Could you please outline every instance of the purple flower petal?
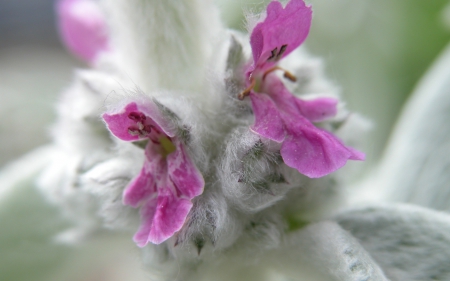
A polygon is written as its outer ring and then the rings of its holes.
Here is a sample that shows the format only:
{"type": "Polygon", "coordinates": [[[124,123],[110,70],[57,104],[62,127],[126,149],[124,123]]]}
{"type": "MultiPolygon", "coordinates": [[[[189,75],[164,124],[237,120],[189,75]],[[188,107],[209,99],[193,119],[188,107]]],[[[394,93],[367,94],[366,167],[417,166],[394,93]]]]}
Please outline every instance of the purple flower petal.
{"type": "Polygon", "coordinates": [[[106,22],[103,14],[95,2],[91,0],[60,0],[58,4],[57,9],[59,16],[59,26],[62,39],[67,48],[78,57],[89,63],[93,63],[100,52],[109,50],[109,40],[108,38],[106,22]]]}
{"type": "Polygon", "coordinates": [[[166,165],[167,167],[166,161],[158,151],[158,149],[149,143],[146,148],[146,159],[139,175],[131,181],[124,191],[123,196],[123,203],[131,206],[136,208],[140,204],[146,200],[153,194],[157,194],[157,187],[160,180],[161,182],[161,176],[167,173],[166,165]]]}
{"type": "Polygon", "coordinates": [[[320,122],[330,118],[336,115],[337,111],[337,107],[338,100],[333,98],[319,98],[311,100],[303,100],[297,98],[295,100],[298,107],[302,115],[312,122],[320,122]]]}
{"type": "Polygon", "coordinates": [[[284,140],[285,136],[284,126],[280,116],[279,111],[274,103],[268,95],[261,93],[255,93],[251,92],[250,97],[252,102],[252,106],[255,118],[255,123],[250,129],[256,133],[266,138],[273,140],[277,142],[281,142],[284,140]]]}
{"type": "Polygon", "coordinates": [[[157,141],[158,136],[162,134],[171,137],[175,135],[173,128],[170,125],[164,118],[156,105],[152,102],[138,104],[135,102],[131,102],[119,112],[111,114],[106,113],[102,116],[111,132],[120,139],[127,141],[134,141],[149,138],[155,141],[157,141]]]}
{"type": "Polygon", "coordinates": [[[167,154],[168,172],[169,176],[176,189],[181,192],[181,194],[191,199],[201,194],[202,194],[204,186],[204,180],[201,174],[190,158],[187,154],[184,147],[180,141],[176,141],[174,144],[176,145],[176,150],[168,155],[167,154]]]}
{"type": "Polygon", "coordinates": [[[139,247],[144,247],[149,241],[149,233],[151,232],[156,211],[157,210],[158,198],[155,196],[149,200],[142,206],[140,210],[141,218],[142,223],[137,232],[134,236],[133,239],[139,247]]]}
{"type": "Polygon", "coordinates": [[[189,199],[176,197],[173,193],[172,188],[165,186],[162,190],[162,194],[158,195],[158,197],[148,201],[141,209],[141,215],[142,223],[137,233],[135,234],[134,239],[138,246],[143,247],[149,242],[156,244],[160,244],[172,236],[173,234],[181,229],[192,206],[192,204],[189,199]]]}
{"type": "Polygon", "coordinates": [[[132,141],[140,139],[149,139],[145,151],[146,159],[139,175],[130,182],[123,194],[123,202],[136,208],[142,205],[140,210],[141,216],[141,225],[134,237],[135,242],[141,247],[145,246],[148,242],[160,244],[169,238],[182,227],[192,206],[191,199],[203,192],[204,182],[203,177],[191,160],[182,143],[175,138],[174,127],[164,118],[155,102],[139,103],[133,102],[128,104],[118,112],[104,114],[103,117],[110,131],[117,137],[126,141],[132,141]]]}
{"type": "Polygon", "coordinates": [[[359,160],[363,160],[364,155],[356,150],[347,147],[340,142],[337,138],[327,131],[317,128],[302,116],[283,116],[287,130],[287,136],[281,147],[281,154],[286,165],[296,169],[301,173],[311,178],[319,178],[335,171],[345,165],[348,159],[359,160]]]}
{"type": "Polygon", "coordinates": [[[289,91],[278,77],[274,75],[269,75],[265,80],[263,90],[265,93],[269,93],[270,98],[274,101],[278,110],[295,115],[300,114],[312,122],[320,122],[336,115],[337,111],[337,107],[338,99],[326,97],[322,98],[318,98],[311,100],[305,100],[298,98],[291,93],[289,91]]]}
{"type": "Polygon", "coordinates": [[[149,236],[148,241],[155,244],[159,244],[163,242],[172,236],[183,227],[185,221],[187,216],[193,205],[189,199],[183,198],[179,198],[171,194],[167,195],[161,196],[158,197],[157,209],[154,216],[153,223],[149,236]]]}
{"type": "Polygon", "coordinates": [[[138,108],[136,103],[130,103],[120,112],[116,114],[110,114],[106,113],[102,116],[107,125],[109,130],[118,138],[127,141],[133,141],[138,140],[143,138],[142,136],[130,134],[129,127],[135,126],[137,123],[129,118],[129,114],[133,112],[137,112],[138,108]]]}
{"type": "Polygon", "coordinates": [[[267,16],[264,21],[256,25],[252,32],[250,39],[254,62],[255,67],[265,68],[273,65],[279,60],[287,55],[299,46],[306,38],[310,29],[312,17],[312,13],[311,8],[306,6],[303,0],[291,0],[284,9],[279,1],[272,1],[267,7],[267,16]]]}
{"type": "Polygon", "coordinates": [[[156,194],[156,186],[153,177],[149,172],[144,165],[140,173],[137,177],[133,179],[124,191],[123,196],[123,203],[131,206],[135,208],[139,206],[139,204],[145,200],[153,194],[156,194]]]}
{"type": "Polygon", "coordinates": [[[277,108],[280,112],[284,112],[286,114],[296,115],[301,114],[297,105],[297,98],[288,90],[280,79],[275,75],[271,74],[266,77],[263,84],[262,92],[266,93],[272,100],[275,104],[277,108]]]}

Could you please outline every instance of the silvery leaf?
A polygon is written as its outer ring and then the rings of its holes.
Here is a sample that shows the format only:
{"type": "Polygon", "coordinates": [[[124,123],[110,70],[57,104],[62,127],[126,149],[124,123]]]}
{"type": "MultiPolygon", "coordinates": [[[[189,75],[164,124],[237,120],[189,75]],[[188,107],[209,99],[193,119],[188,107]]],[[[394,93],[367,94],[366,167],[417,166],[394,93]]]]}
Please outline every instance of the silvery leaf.
{"type": "Polygon", "coordinates": [[[382,205],[357,208],[348,210],[334,218],[337,223],[352,234],[379,265],[390,280],[395,281],[407,280],[412,281],[450,280],[450,216],[445,213],[430,210],[412,205],[399,204],[397,205],[382,205]]]}
{"type": "Polygon", "coordinates": [[[323,221],[318,223],[312,224],[298,231],[288,234],[285,241],[280,248],[280,252],[276,252],[271,256],[274,260],[273,264],[279,267],[280,271],[289,277],[289,280],[343,280],[347,281],[380,280],[388,280],[381,269],[359,242],[349,233],[340,227],[337,223],[330,221],[323,221]]]}

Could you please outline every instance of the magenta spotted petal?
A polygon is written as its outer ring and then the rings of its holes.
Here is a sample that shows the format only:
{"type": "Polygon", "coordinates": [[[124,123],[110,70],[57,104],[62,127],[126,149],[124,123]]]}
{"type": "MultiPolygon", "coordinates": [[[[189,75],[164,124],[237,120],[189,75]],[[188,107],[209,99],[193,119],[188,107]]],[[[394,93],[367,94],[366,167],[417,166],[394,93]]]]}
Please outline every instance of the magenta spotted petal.
{"type": "Polygon", "coordinates": [[[103,118],[112,134],[125,141],[148,140],[145,150],[145,158],[143,167],[139,175],[135,177],[125,189],[123,195],[123,203],[140,209],[141,219],[141,225],[133,238],[139,247],[143,247],[148,243],[160,244],[172,236],[182,228],[192,206],[191,199],[203,193],[204,179],[186,151],[184,145],[175,134],[175,127],[164,116],[157,105],[152,101],[145,102],[132,102],[116,112],[103,113],[103,118]]]}
{"type": "Polygon", "coordinates": [[[192,206],[191,202],[189,199],[177,197],[174,193],[173,189],[170,185],[170,181],[165,181],[169,186],[166,185],[162,186],[158,197],[154,197],[147,201],[141,209],[141,218],[142,222],[140,227],[134,237],[134,240],[138,246],[143,247],[149,242],[156,244],[160,244],[170,238],[173,234],[181,229],[192,206]]]}
{"type": "Polygon", "coordinates": [[[109,50],[109,42],[107,26],[104,16],[97,4],[91,0],[60,0],[58,3],[57,9],[59,17],[59,26],[62,39],[64,43],[70,51],[78,57],[89,63],[93,63],[100,52],[109,50]]]}
{"type": "Polygon", "coordinates": [[[146,200],[151,196],[157,193],[156,188],[156,184],[152,175],[146,168],[144,163],[144,166],[138,176],[132,180],[125,190],[123,194],[123,203],[131,206],[137,208],[140,204],[146,200]]]}
{"type": "MultiPolygon", "coordinates": [[[[328,119],[336,115],[338,101],[333,98],[319,98],[311,100],[302,100],[290,93],[279,78],[271,73],[276,70],[282,70],[276,64],[304,42],[310,30],[312,15],[311,8],[306,6],[303,0],[290,0],[284,9],[279,1],[273,1],[268,5],[266,18],[255,26],[251,34],[250,41],[253,57],[253,65],[247,66],[245,70],[246,85],[252,88],[249,94],[255,119],[254,123],[250,129],[262,137],[281,143],[281,155],[285,164],[312,178],[318,178],[333,172],[345,165],[348,160],[364,160],[364,154],[346,146],[337,138],[329,132],[314,126],[311,122],[320,122],[328,119]]],[[[286,71],[284,76],[292,80],[296,80],[286,71]]]]}
{"type": "Polygon", "coordinates": [[[107,124],[110,131],[118,138],[127,141],[134,141],[149,138],[153,139],[158,135],[163,134],[172,137],[175,135],[174,129],[170,125],[164,118],[155,104],[151,102],[144,104],[137,104],[136,101],[128,104],[125,108],[120,111],[113,114],[107,113],[103,114],[103,118],[107,124]]]}
{"type": "Polygon", "coordinates": [[[149,237],[152,230],[153,225],[153,221],[156,213],[158,201],[158,197],[154,196],[145,202],[145,203],[140,209],[141,220],[141,224],[138,230],[134,236],[133,239],[139,247],[144,247],[149,241],[149,237]]]}
{"type": "Polygon", "coordinates": [[[254,68],[266,68],[271,66],[301,45],[308,35],[310,29],[312,17],[311,7],[307,7],[303,0],[291,0],[284,9],[279,1],[272,1],[267,8],[267,16],[265,20],[256,25],[252,32],[250,39],[254,62],[254,68]]]}
{"type": "Polygon", "coordinates": [[[156,195],[159,182],[161,181],[161,177],[165,177],[167,173],[166,165],[166,161],[159,152],[158,148],[154,146],[147,146],[145,151],[146,159],[139,175],[130,182],[127,187],[124,191],[123,196],[123,203],[131,206],[136,208],[143,202],[153,195],[156,195]]]}
{"type": "Polygon", "coordinates": [[[177,142],[175,151],[167,156],[168,172],[170,176],[171,181],[184,197],[185,196],[190,199],[202,194],[204,185],[204,180],[201,174],[197,168],[193,163],[190,158],[187,154],[181,142],[177,142]]]}
{"type": "Polygon", "coordinates": [[[348,160],[364,160],[364,154],[352,148],[346,147],[342,142],[329,132],[314,126],[311,122],[323,121],[334,116],[337,111],[337,100],[333,98],[319,98],[311,100],[302,100],[290,93],[278,77],[274,75],[268,75],[264,81],[263,93],[251,93],[252,106],[255,116],[255,123],[250,129],[263,137],[277,141],[273,136],[276,135],[282,141],[281,155],[286,165],[296,169],[301,173],[312,178],[322,177],[344,166],[348,160]]]}
{"type": "Polygon", "coordinates": [[[173,236],[175,232],[179,231],[183,226],[187,216],[193,205],[189,199],[177,197],[171,194],[159,196],[151,230],[149,234],[148,241],[155,244],[159,244],[165,241],[169,238],[173,236]]]}

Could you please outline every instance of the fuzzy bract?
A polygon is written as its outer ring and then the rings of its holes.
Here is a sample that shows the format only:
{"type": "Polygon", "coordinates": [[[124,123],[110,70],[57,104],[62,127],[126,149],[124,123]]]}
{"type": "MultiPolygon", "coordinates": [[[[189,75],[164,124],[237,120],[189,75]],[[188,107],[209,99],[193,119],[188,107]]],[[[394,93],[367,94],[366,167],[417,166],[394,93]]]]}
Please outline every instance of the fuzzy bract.
{"type": "Polygon", "coordinates": [[[173,128],[153,101],[146,102],[131,102],[118,112],[104,114],[103,118],[112,134],[124,141],[149,141],[145,147],[145,161],[140,173],[129,183],[124,192],[123,197],[124,204],[140,209],[142,223],[134,238],[135,242],[143,248],[148,242],[159,244],[165,241],[181,229],[192,206],[191,199],[203,193],[204,181],[202,176],[188,154],[184,144],[178,139],[173,128]]]}
{"type": "Polygon", "coordinates": [[[89,63],[93,63],[100,52],[109,50],[109,40],[107,32],[107,26],[105,18],[97,3],[91,0],[60,0],[58,3],[57,9],[59,17],[59,24],[60,34],[65,45],[72,53],[81,59],[89,63]]]}
{"type": "MultiPolygon", "coordinates": [[[[245,71],[247,84],[255,118],[255,122],[251,130],[263,137],[281,143],[281,155],[285,164],[312,178],[321,177],[335,171],[345,165],[348,159],[355,160],[364,160],[364,154],[346,146],[330,132],[316,127],[311,123],[327,120],[336,114],[338,101],[333,98],[319,98],[312,100],[301,100],[288,91],[280,79],[271,73],[275,70],[281,69],[275,64],[302,44],[309,32],[312,13],[302,0],[291,0],[284,9],[278,1],[272,1],[267,8],[267,16],[264,21],[257,24],[253,30],[250,39],[253,56],[253,64],[245,71]]],[[[290,73],[285,73],[286,77],[295,80],[290,73]]]]}

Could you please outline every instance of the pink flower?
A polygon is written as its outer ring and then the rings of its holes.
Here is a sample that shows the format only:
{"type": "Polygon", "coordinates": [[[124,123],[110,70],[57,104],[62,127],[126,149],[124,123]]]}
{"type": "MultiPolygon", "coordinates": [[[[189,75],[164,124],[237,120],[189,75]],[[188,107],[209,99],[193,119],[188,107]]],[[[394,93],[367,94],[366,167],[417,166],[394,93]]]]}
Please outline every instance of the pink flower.
{"type": "Polygon", "coordinates": [[[100,52],[109,50],[109,40],[107,32],[107,27],[104,15],[96,3],[91,0],[60,0],[57,6],[57,10],[59,18],[59,27],[62,40],[68,49],[75,55],[81,59],[89,63],[93,63],[100,52]]]}
{"type": "Polygon", "coordinates": [[[153,102],[139,103],[131,102],[119,112],[114,114],[106,113],[102,116],[110,130],[117,138],[128,141],[148,140],[145,150],[146,159],[139,175],[132,180],[126,188],[123,195],[123,202],[136,208],[140,207],[140,211],[142,223],[133,240],[141,247],[145,246],[148,242],[159,244],[165,241],[181,229],[192,206],[191,199],[203,193],[204,180],[201,174],[186,152],[184,145],[178,138],[172,125],[161,113],[157,105],[153,102]]]}
{"type": "MultiPolygon", "coordinates": [[[[253,56],[253,63],[246,71],[246,79],[248,88],[239,97],[243,98],[249,94],[255,118],[255,122],[251,130],[263,137],[281,143],[281,155],[286,165],[296,169],[301,173],[312,178],[318,178],[335,171],[345,165],[348,159],[355,160],[364,160],[364,154],[342,144],[340,140],[330,133],[314,126],[311,122],[320,122],[334,116],[337,111],[336,106],[338,101],[333,98],[320,98],[308,101],[297,98],[287,90],[280,79],[270,74],[276,70],[280,70],[276,63],[298,47],[306,39],[311,25],[312,11],[302,0],[291,0],[284,9],[280,3],[276,1],[271,2],[267,8],[267,16],[263,22],[258,23],[252,32],[250,40],[253,56]]],[[[285,70],[285,77],[295,82],[295,77],[285,70]]]]}

